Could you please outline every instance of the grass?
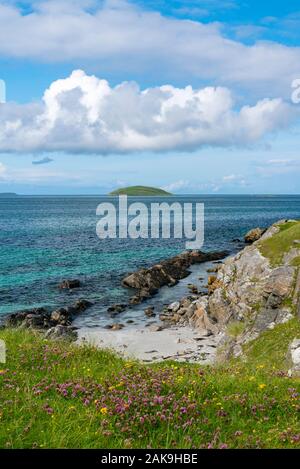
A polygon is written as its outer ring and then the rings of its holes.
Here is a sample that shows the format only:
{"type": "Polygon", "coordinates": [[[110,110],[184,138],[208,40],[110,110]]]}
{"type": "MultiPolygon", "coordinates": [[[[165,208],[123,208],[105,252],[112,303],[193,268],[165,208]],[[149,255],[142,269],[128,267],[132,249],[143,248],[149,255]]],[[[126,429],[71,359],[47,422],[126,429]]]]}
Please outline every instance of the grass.
{"type": "Polygon", "coordinates": [[[291,263],[291,265],[296,267],[300,267],[300,256],[297,256],[296,259],[295,257],[291,263]]]}
{"type": "Polygon", "coordinates": [[[259,248],[262,255],[269,259],[272,266],[276,266],[281,264],[284,256],[293,246],[293,242],[300,239],[300,222],[298,221],[296,222],[288,222],[279,226],[279,232],[275,234],[270,238],[260,242],[259,244],[259,248]]]}
{"type": "Polygon", "coordinates": [[[110,195],[119,195],[138,196],[164,196],[171,195],[170,193],[159,188],[155,188],[146,186],[131,186],[129,187],[121,188],[114,191],[109,194],[110,195]]]}
{"type": "Polygon", "coordinates": [[[299,402],[300,384],[299,379],[288,377],[286,356],[288,345],[293,338],[300,337],[300,323],[295,319],[265,333],[258,339],[246,347],[247,361],[235,360],[214,368],[168,362],[148,366],[137,362],[123,360],[112,353],[87,346],[79,347],[62,342],[45,341],[38,333],[23,330],[1,330],[0,336],[7,344],[7,361],[0,373],[0,447],[5,448],[271,448],[300,447],[299,402]]]}
{"type": "Polygon", "coordinates": [[[236,338],[244,332],[246,325],[244,322],[238,321],[233,321],[229,323],[226,330],[227,334],[231,337],[236,338]]]}

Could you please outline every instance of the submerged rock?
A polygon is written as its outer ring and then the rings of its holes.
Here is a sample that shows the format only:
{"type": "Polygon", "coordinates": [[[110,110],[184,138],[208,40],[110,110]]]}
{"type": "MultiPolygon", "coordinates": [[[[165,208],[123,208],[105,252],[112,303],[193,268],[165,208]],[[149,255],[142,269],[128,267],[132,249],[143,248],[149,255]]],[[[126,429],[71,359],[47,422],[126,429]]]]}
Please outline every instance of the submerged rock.
{"type": "Polygon", "coordinates": [[[80,281],[77,279],[73,279],[71,280],[64,280],[57,286],[61,289],[68,289],[79,288],[81,285],[80,281]]]}
{"type": "Polygon", "coordinates": [[[156,315],[154,311],[154,307],[149,307],[145,309],[144,312],[147,317],[152,318],[150,317],[155,317],[156,315]]]}
{"type": "Polygon", "coordinates": [[[128,306],[127,304],[115,304],[108,307],[107,312],[110,313],[110,316],[113,317],[125,311],[128,306]]]}

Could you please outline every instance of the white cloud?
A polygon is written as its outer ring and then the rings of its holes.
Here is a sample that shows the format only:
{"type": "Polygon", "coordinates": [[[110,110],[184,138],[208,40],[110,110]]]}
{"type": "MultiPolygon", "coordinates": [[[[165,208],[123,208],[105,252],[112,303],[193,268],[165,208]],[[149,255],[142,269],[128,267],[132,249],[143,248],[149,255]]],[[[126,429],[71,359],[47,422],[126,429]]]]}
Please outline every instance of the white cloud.
{"type": "Polygon", "coordinates": [[[102,72],[133,73],[143,76],[150,74],[155,80],[186,79],[187,75],[192,78],[246,89],[257,96],[290,96],[290,83],[300,75],[300,47],[290,47],[274,42],[260,41],[249,46],[225,36],[225,30],[220,23],[210,23],[166,17],[157,12],[144,10],[124,0],[109,0],[102,2],[79,0],[49,0],[33,2],[32,11],[24,14],[18,1],[13,5],[0,0],[0,56],[47,62],[64,62],[89,64],[102,72]]]}
{"type": "Polygon", "coordinates": [[[190,151],[206,145],[215,146],[234,146],[254,144],[267,134],[285,128],[298,113],[298,108],[288,104],[280,99],[264,99],[251,106],[245,106],[236,110],[232,94],[229,89],[224,87],[208,87],[201,89],[194,89],[190,86],[180,89],[169,85],[141,90],[136,83],[125,82],[111,88],[109,83],[94,76],[87,76],[83,71],[77,70],[65,79],[55,81],[45,92],[42,102],[23,105],[8,103],[0,105],[0,152],[14,151],[19,152],[54,152],[58,151],[108,154],[141,151],[190,151]]]}
{"type": "Polygon", "coordinates": [[[179,191],[183,189],[190,189],[191,187],[191,182],[188,180],[180,180],[173,182],[163,187],[164,190],[171,192],[176,191],[174,192],[179,191]]]}
{"type": "Polygon", "coordinates": [[[298,163],[295,160],[291,159],[271,159],[267,161],[268,166],[269,165],[284,166],[292,166],[298,163]]]}
{"type": "Polygon", "coordinates": [[[237,186],[246,186],[247,184],[245,177],[239,174],[231,174],[229,175],[225,175],[222,179],[222,183],[237,186]]]}
{"type": "Polygon", "coordinates": [[[0,178],[5,174],[6,170],[6,168],[4,164],[0,162],[0,178]]]}

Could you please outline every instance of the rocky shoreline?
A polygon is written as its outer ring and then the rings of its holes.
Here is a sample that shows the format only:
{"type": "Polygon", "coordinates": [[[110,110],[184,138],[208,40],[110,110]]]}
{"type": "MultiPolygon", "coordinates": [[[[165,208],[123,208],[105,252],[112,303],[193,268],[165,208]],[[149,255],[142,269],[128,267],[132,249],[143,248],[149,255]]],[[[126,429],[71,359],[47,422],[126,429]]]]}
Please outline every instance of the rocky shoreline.
{"type": "Polygon", "coordinates": [[[207,253],[199,251],[187,251],[154,265],[147,269],[141,269],[125,277],[122,282],[122,286],[136,290],[137,293],[131,298],[130,303],[135,304],[140,303],[146,299],[156,294],[161,287],[166,285],[173,286],[181,279],[187,277],[190,273],[189,268],[191,265],[210,261],[224,259],[229,253],[226,251],[222,251],[207,253]]]}
{"type": "Polygon", "coordinates": [[[242,345],[256,338],[263,332],[291,319],[296,315],[300,318],[300,271],[295,260],[299,260],[300,253],[299,240],[295,240],[284,255],[279,265],[272,265],[269,259],[263,256],[260,249],[264,242],[280,232],[284,224],[298,222],[293,220],[283,220],[276,223],[266,230],[253,230],[246,235],[249,245],[234,256],[227,258],[218,268],[216,274],[209,277],[207,295],[194,295],[186,297],[167,306],[160,315],[160,319],[170,325],[190,326],[202,334],[221,338],[222,351],[220,358],[227,358],[231,355],[238,356],[242,354],[242,345]],[[249,240],[252,233],[252,241],[249,240]]]}
{"type": "MultiPolygon", "coordinates": [[[[196,251],[185,252],[147,268],[141,269],[126,276],[121,285],[134,291],[130,304],[115,304],[109,307],[109,314],[114,318],[132,305],[139,304],[155,295],[163,286],[171,287],[189,275],[189,268],[194,264],[206,262],[214,262],[207,271],[209,274],[205,292],[200,290],[197,284],[188,284],[189,294],[157,311],[148,306],[144,311],[147,318],[154,318],[153,324],[148,327],[122,330],[125,325],[118,323],[96,332],[86,330],[84,334],[79,331],[79,341],[85,340],[123,352],[127,350],[146,361],[164,360],[168,358],[206,363],[242,354],[243,345],[259,336],[263,332],[300,315],[300,273],[299,266],[300,252],[300,239],[292,239],[290,245],[284,247],[285,253],[279,242],[279,256],[277,260],[268,257],[268,240],[271,240],[271,249],[278,236],[280,243],[285,230],[294,225],[299,232],[299,222],[295,220],[281,220],[267,229],[255,228],[245,235],[245,248],[229,258],[226,251],[207,253],[196,251]],[[152,342],[157,347],[151,347],[152,342]]],[[[44,332],[45,337],[58,339],[66,336],[71,340],[76,340],[77,332],[72,323],[74,318],[91,306],[89,301],[82,299],[67,307],[57,309],[51,312],[43,308],[24,311],[9,315],[5,325],[37,329],[44,332]]],[[[290,352],[292,356],[300,356],[300,342],[296,337],[290,352]]],[[[74,280],[62,282],[60,288],[78,288],[78,283],[74,280]]]]}
{"type": "MultiPolygon", "coordinates": [[[[125,287],[135,289],[139,292],[131,298],[130,303],[132,305],[140,303],[157,293],[160,288],[166,285],[170,287],[175,285],[179,280],[184,278],[190,274],[189,267],[194,264],[206,262],[210,260],[223,258],[228,253],[225,251],[208,253],[204,253],[199,251],[191,251],[182,253],[169,259],[164,260],[160,263],[146,269],[142,269],[128,275],[123,279],[122,284],[125,287]]],[[[28,309],[7,315],[3,327],[18,327],[35,329],[44,332],[46,338],[60,339],[61,338],[67,338],[71,340],[76,340],[77,336],[77,328],[72,325],[74,319],[81,313],[88,309],[93,303],[85,299],[79,299],[75,303],[65,307],[58,308],[52,311],[45,307],[28,309]]],[[[79,280],[75,279],[68,279],[61,282],[58,286],[59,289],[70,290],[81,287],[79,280]]],[[[123,312],[125,309],[131,306],[127,304],[113,304],[108,309],[109,316],[113,318],[123,312]]],[[[115,323],[106,327],[116,331],[124,328],[123,324],[115,323]]],[[[149,311],[148,315],[155,316],[155,313],[149,311]]]]}

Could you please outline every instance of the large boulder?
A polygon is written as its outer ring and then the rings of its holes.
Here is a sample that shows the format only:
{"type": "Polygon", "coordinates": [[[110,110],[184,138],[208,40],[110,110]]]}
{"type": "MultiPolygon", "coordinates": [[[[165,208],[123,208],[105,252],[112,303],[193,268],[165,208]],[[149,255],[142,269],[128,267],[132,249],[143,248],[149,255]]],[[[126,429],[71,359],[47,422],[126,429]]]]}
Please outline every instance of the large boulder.
{"type": "Polygon", "coordinates": [[[265,231],[265,230],[258,227],[253,229],[252,229],[249,231],[247,233],[244,238],[245,242],[249,244],[251,244],[256,241],[259,240],[265,231]]]}

